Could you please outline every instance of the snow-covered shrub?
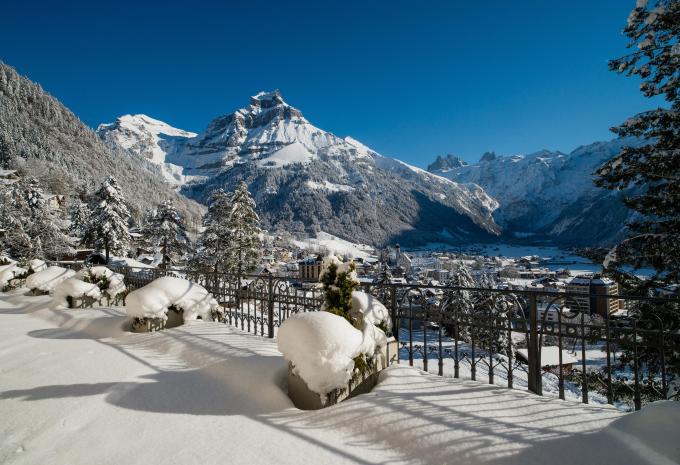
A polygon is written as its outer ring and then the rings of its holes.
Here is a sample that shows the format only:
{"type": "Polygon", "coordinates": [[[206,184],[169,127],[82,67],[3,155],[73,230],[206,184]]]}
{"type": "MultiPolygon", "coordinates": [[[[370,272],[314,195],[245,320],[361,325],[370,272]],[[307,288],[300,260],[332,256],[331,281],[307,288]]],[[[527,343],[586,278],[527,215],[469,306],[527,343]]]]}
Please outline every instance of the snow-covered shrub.
{"type": "Polygon", "coordinates": [[[203,321],[213,321],[213,312],[217,311],[219,307],[218,303],[208,291],[201,286],[184,279],[166,276],[157,279],[145,286],[129,293],[126,299],[126,312],[134,319],[136,323],[140,323],[147,319],[159,319],[163,321],[167,320],[169,311],[174,310],[183,313],[183,321],[194,320],[200,317],[203,321]]]}
{"type": "Polygon", "coordinates": [[[278,332],[278,348],[287,360],[292,363],[294,372],[304,380],[309,388],[323,397],[335,390],[346,386],[353,374],[355,366],[354,359],[359,356],[362,343],[362,332],[353,327],[345,318],[326,312],[311,312],[296,315],[285,320],[278,332]]]}
{"type": "Polygon", "coordinates": [[[71,277],[58,283],[54,289],[53,294],[53,308],[71,308],[75,299],[80,299],[88,297],[98,301],[101,297],[101,292],[97,284],[83,281],[75,277],[71,277]]]}
{"type": "Polygon", "coordinates": [[[75,271],[56,266],[52,266],[27,276],[25,285],[27,288],[34,292],[50,293],[61,282],[75,275],[75,271]]]}
{"type": "Polygon", "coordinates": [[[116,273],[104,266],[94,266],[89,268],[84,268],[78,271],[76,277],[86,282],[96,284],[101,291],[107,294],[110,298],[114,298],[125,292],[126,288],[123,275],[116,273]]]}
{"type": "Polygon", "coordinates": [[[309,388],[320,395],[323,401],[331,392],[344,389],[350,381],[364,376],[376,368],[376,357],[387,344],[386,332],[390,327],[389,311],[376,297],[354,290],[357,285],[353,263],[344,263],[332,258],[324,261],[325,266],[321,279],[324,285],[325,299],[321,312],[300,314],[289,318],[282,324],[278,334],[278,348],[292,365],[293,372],[303,379],[309,388]]]}
{"type": "Polygon", "coordinates": [[[29,271],[33,273],[45,270],[48,266],[47,265],[43,260],[37,259],[33,259],[28,262],[28,267],[29,271]]]}
{"type": "Polygon", "coordinates": [[[17,262],[7,257],[0,257],[0,292],[15,287],[16,280],[19,280],[26,277],[28,270],[19,266],[17,262]]]}

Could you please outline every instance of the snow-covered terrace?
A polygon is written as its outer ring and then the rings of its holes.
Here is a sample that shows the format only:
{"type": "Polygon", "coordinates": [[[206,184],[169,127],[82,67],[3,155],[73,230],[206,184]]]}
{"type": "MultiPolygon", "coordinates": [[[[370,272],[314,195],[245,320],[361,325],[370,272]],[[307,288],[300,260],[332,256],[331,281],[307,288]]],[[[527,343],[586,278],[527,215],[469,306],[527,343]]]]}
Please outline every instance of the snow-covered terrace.
{"type": "Polygon", "coordinates": [[[296,410],[285,393],[286,364],[273,341],[217,323],[197,322],[155,333],[131,334],[120,329],[125,318],[123,309],[48,310],[49,296],[0,295],[0,463],[17,464],[307,464],[381,463],[482,464],[670,464],[679,462],[677,403],[655,403],[634,414],[623,414],[608,406],[593,406],[553,399],[482,383],[437,377],[402,365],[389,368],[375,391],[321,411],[296,410]]]}

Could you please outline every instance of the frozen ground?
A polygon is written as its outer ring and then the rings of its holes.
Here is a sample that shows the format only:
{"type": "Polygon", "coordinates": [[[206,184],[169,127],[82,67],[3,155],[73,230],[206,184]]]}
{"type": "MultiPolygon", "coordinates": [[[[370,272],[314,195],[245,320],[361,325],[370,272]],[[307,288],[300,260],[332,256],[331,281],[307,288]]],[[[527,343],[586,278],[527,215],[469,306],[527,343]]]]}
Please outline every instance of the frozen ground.
{"type": "Polygon", "coordinates": [[[680,462],[678,403],[655,403],[638,413],[624,415],[607,406],[590,406],[547,398],[476,382],[446,379],[398,365],[388,369],[375,391],[322,411],[306,412],[295,409],[285,394],[286,363],[276,349],[275,341],[247,334],[218,323],[196,322],[157,333],[132,334],[122,331],[123,309],[48,310],[50,298],[0,295],[0,463],[15,464],[277,464],[406,463],[457,464],[670,464],[680,462]]]}

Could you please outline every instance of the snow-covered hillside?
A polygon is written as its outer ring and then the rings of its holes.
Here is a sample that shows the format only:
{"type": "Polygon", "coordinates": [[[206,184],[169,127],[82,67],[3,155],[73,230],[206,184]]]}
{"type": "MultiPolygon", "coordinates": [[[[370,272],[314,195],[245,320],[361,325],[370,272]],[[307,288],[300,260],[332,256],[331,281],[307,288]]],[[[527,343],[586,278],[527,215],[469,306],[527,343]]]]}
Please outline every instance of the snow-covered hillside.
{"type": "Polygon", "coordinates": [[[180,185],[190,181],[190,177],[183,176],[183,166],[165,162],[167,154],[176,150],[178,146],[188,139],[197,136],[194,133],[175,128],[163,122],[142,114],[126,115],[117,118],[115,122],[106,124],[100,124],[95,132],[109,146],[123,149],[133,154],[143,157],[160,166],[164,177],[169,183],[180,185]]]}
{"type": "Polygon", "coordinates": [[[423,243],[431,239],[458,242],[495,235],[500,231],[491,215],[498,204],[476,185],[458,183],[377,153],[351,137],[342,138],[314,126],[295,108],[286,103],[278,91],[259,93],[251,98],[249,105],[230,114],[216,118],[203,133],[165,149],[157,140],[159,121],[151,130],[145,122],[142,132],[125,129],[123,138],[109,136],[100,130],[100,135],[115,144],[146,148],[151,153],[164,153],[164,162],[181,168],[182,181],[191,180],[181,191],[189,196],[204,201],[215,186],[233,189],[238,181],[245,179],[258,204],[264,227],[273,231],[282,230],[301,235],[314,234],[322,230],[342,238],[378,245],[389,243],[423,243]]]}
{"type": "Polygon", "coordinates": [[[580,147],[568,154],[544,150],[527,155],[501,156],[487,152],[477,163],[468,165],[454,157],[439,158],[428,168],[434,173],[462,183],[476,183],[501,204],[493,216],[506,232],[522,236],[528,234],[546,236],[561,242],[588,243],[593,244],[611,242],[623,232],[623,224],[631,215],[621,203],[619,194],[594,187],[593,174],[602,163],[619,152],[622,146],[639,143],[630,139],[617,139],[607,142],[600,142],[580,147]]]}

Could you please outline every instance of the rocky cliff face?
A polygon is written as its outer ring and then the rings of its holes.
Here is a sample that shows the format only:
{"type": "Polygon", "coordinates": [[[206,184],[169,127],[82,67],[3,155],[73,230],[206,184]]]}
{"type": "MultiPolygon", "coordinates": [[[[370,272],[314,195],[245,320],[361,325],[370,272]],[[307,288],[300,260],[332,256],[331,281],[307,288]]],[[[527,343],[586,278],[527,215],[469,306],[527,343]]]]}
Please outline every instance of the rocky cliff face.
{"type": "Polygon", "coordinates": [[[451,154],[447,154],[446,156],[437,156],[436,160],[431,164],[427,168],[428,171],[435,173],[435,172],[444,173],[454,169],[460,168],[468,165],[468,163],[460,158],[451,154]]]}
{"type": "Polygon", "coordinates": [[[125,115],[118,118],[113,123],[101,124],[97,128],[96,133],[106,145],[112,148],[125,150],[129,153],[146,159],[159,166],[165,180],[169,183],[175,185],[180,185],[190,181],[183,174],[181,166],[166,162],[167,154],[175,151],[187,140],[196,136],[194,133],[175,128],[165,123],[141,114],[136,115],[125,115]]]}

